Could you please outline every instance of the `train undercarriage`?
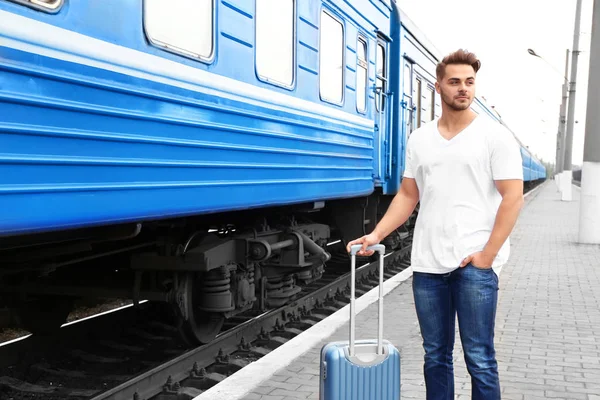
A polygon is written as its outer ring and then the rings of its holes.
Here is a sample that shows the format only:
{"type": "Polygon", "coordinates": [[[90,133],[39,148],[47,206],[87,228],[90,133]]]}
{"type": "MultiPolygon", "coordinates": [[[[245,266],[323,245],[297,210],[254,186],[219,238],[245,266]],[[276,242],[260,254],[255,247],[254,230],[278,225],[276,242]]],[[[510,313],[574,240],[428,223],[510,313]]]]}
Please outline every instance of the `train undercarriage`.
{"type": "MultiPolygon", "coordinates": [[[[294,300],[301,290],[322,277],[332,256],[328,244],[339,241],[338,251],[347,257],[343,249],[346,242],[372,231],[387,210],[393,197],[374,193],[370,196],[278,208],[248,210],[232,213],[207,215],[182,219],[116,226],[22,238],[0,238],[0,328],[19,327],[38,335],[53,335],[66,320],[78,300],[129,299],[135,306],[144,301],[159,302],[166,305],[185,341],[193,345],[210,342],[219,332],[227,320],[247,311],[265,312],[294,300]]],[[[418,206],[410,219],[382,242],[390,250],[404,247],[416,220],[418,206]]],[[[526,192],[540,184],[541,180],[524,185],[526,192]]]]}
{"type": "Polygon", "coordinates": [[[299,224],[291,220],[286,227],[274,228],[264,224],[258,229],[242,233],[232,232],[195,232],[184,244],[167,253],[163,252],[164,248],[132,256],[131,267],[135,273],[134,301],[146,296],[148,289],[142,294],[142,282],[146,274],[151,282],[158,282],[158,286],[150,284],[155,294],[161,293],[176,311],[181,331],[188,342],[208,343],[219,332],[225,320],[253,308],[264,310],[280,306],[292,300],[301,291],[301,287],[319,279],[330,256],[324,249],[329,238],[329,226],[321,224],[299,224]]]}
{"type": "MultiPolygon", "coordinates": [[[[374,194],[368,197],[334,201],[293,207],[206,216],[175,221],[162,221],[101,229],[101,233],[90,231],[70,237],[50,236],[43,241],[0,242],[0,307],[5,306],[11,310],[11,321],[0,321],[0,327],[13,324],[39,335],[53,335],[64,322],[78,299],[130,299],[135,306],[144,301],[161,302],[166,305],[185,341],[192,345],[210,342],[220,331],[227,320],[241,313],[253,310],[258,313],[281,306],[293,300],[305,286],[319,280],[323,274],[331,257],[327,244],[336,241],[345,242],[371,231],[386,210],[391,198],[374,194]]],[[[408,234],[409,228],[403,227],[385,239],[387,248],[396,248],[408,234]]]]}

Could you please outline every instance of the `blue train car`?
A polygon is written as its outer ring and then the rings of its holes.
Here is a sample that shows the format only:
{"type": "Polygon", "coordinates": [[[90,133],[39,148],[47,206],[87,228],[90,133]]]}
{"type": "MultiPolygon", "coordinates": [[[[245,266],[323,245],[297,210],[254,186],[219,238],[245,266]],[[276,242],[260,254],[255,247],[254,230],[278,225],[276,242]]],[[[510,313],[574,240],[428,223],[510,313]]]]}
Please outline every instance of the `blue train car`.
{"type": "MultiPolygon", "coordinates": [[[[441,105],[433,86],[435,65],[441,57],[406,17],[395,0],[255,0],[132,0],[115,3],[95,0],[0,0],[0,263],[0,300],[17,310],[21,325],[34,332],[48,332],[60,326],[78,296],[122,296],[168,302],[174,307],[185,337],[192,342],[209,342],[226,319],[250,309],[275,307],[293,299],[303,286],[320,278],[331,255],[326,243],[349,240],[373,228],[400,186],[407,137],[422,124],[440,115],[441,105]]],[[[399,230],[385,240],[391,248],[401,245],[403,236],[399,230]]],[[[472,108],[501,120],[479,99],[472,108]]],[[[531,156],[524,157],[524,171],[533,169],[531,156]]]]}
{"type": "MultiPolygon", "coordinates": [[[[3,0],[0,18],[4,37],[11,40],[2,49],[2,145],[3,153],[1,235],[10,235],[140,221],[254,207],[366,195],[373,191],[373,173],[379,166],[374,150],[372,101],[357,102],[356,83],[349,79],[358,65],[353,55],[361,42],[370,44],[364,59],[374,66],[376,37],[367,30],[359,38],[358,29],[345,15],[361,19],[360,24],[388,25],[390,10],[377,2],[364,9],[365,17],[350,8],[290,1],[258,2],[255,10],[246,2],[202,2],[126,1],[117,7],[97,1],[50,1],[60,6],[51,15],[3,0]],[[331,48],[317,58],[318,48],[331,48]],[[200,38],[192,44],[189,35],[200,38]]],[[[375,68],[370,68],[369,81],[375,80],[375,68]]]]}
{"type": "Polygon", "coordinates": [[[531,187],[546,179],[546,170],[542,163],[532,154],[528,148],[521,143],[521,153],[523,165],[524,182],[526,189],[531,187]]]}

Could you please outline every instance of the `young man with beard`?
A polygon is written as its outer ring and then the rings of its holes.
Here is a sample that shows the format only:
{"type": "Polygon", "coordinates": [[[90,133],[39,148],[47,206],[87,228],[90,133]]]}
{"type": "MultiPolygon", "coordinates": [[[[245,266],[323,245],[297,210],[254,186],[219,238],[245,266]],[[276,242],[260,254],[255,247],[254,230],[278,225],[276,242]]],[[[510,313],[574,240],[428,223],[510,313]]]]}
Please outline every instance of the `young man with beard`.
{"type": "Polygon", "coordinates": [[[436,90],[442,98],[442,114],[439,120],[431,121],[412,133],[407,144],[405,170],[401,188],[384,216],[372,233],[348,243],[348,252],[353,244],[363,244],[358,255],[371,255],[365,247],[376,244],[405,222],[420,200],[420,208],[414,232],[412,254],[413,294],[425,352],[424,373],[428,400],[454,400],[454,374],[452,356],[455,339],[455,320],[457,316],[466,365],[471,376],[473,400],[500,400],[500,385],[494,345],[494,332],[498,285],[498,270],[509,258],[509,238],[523,203],[522,159],[517,141],[505,127],[485,115],[478,115],[469,108],[475,96],[476,75],[482,63],[473,54],[460,49],[445,58],[437,66],[436,90]]]}

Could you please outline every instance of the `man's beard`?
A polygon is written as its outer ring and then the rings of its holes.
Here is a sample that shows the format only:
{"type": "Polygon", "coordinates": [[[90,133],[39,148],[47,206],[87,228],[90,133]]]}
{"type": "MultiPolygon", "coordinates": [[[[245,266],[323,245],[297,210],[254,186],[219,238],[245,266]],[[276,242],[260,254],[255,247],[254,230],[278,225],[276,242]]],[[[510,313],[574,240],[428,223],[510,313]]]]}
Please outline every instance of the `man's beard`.
{"type": "Polygon", "coordinates": [[[469,108],[471,103],[470,101],[467,101],[463,103],[459,103],[458,101],[451,99],[442,92],[441,95],[442,101],[450,108],[455,111],[461,111],[465,110],[469,108]]]}

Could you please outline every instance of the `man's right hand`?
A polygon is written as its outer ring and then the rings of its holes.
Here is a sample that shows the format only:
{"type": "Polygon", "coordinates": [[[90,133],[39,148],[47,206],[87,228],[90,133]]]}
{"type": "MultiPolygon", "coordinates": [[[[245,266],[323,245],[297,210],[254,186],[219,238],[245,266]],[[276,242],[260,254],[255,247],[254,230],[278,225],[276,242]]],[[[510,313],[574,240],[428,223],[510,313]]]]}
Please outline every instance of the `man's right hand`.
{"type": "Polygon", "coordinates": [[[351,251],[351,246],[358,244],[363,245],[357,253],[360,256],[369,256],[373,254],[373,250],[366,251],[367,247],[378,244],[389,234],[395,230],[407,220],[413,211],[420,198],[418,187],[414,178],[405,177],[402,180],[401,188],[392,201],[385,214],[371,233],[348,243],[346,248],[349,254],[351,251]]]}
{"type": "Polygon", "coordinates": [[[371,250],[367,251],[366,248],[373,245],[378,244],[381,240],[376,234],[372,233],[359,238],[354,240],[348,243],[347,248],[349,254],[351,250],[351,246],[359,244],[363,244],[361,248],[357,253],[358,256],[369,256],[375,253],[371,250]]]}

